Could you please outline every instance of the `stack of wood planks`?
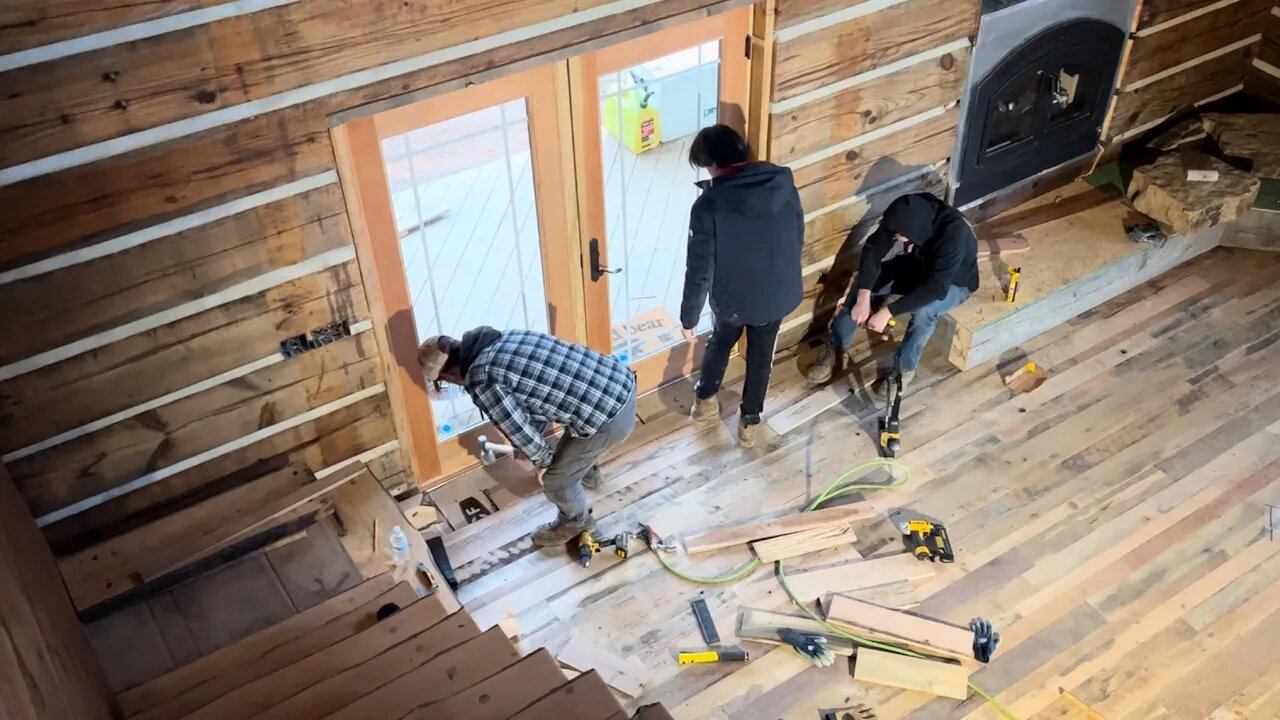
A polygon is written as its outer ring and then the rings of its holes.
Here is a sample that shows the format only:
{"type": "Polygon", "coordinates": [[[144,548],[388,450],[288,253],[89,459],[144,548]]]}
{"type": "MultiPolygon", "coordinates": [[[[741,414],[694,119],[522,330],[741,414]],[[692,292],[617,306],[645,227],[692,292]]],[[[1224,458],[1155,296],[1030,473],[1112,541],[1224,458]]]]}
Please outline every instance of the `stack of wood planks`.
{"type": "MultiPolygon", "coordinates": [[[[470,615],[439,593],[420,598],[414,588],[386,572],[301,613],[169,673],[119,694],[117,699],[125,717],[140,720],[250,720],[362,720],[366,718],[457,720],[551,720],[569,716],[581,720],[625,720],[629,717],[598,672],[587,667],[579,674],[566,673],[546,648],[523,655],[499,625],[482,632],[470,615]]],[[[670,718],[660,706],[640,709],[637,718],[670,718]]]]}

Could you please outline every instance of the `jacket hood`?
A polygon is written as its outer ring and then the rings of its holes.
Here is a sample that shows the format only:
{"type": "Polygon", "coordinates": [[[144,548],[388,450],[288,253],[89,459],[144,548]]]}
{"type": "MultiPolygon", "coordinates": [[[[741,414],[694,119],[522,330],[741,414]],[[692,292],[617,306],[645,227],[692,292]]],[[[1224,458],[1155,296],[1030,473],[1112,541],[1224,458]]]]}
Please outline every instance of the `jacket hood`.
{"type": "Polygon", "coordinates": [[[717,203],[724,203],[727,208],[747,216],[765,215],[777,213],[794,198],[795,188],[792,172],[789,168],[766,162],[750,162],[738,167],[719,177],[698,182],[697,185],[705,191],[714,191],[717,203]]]}
{"type": "Polygon", "coordinates": [[[489,326],[482,326],[465,333],[460,341],[458,350],[460,370],[464,377],[469,371],[475,360],[483,350],[501,337],[501,332],[489,326]]]}
{"type": "Polygon", "coordinates": [[[885,211],[880,222],[880,228],[891,234],[896,233],[906,237],[912,244],[923,247],[928,244],[933,236],[940,204],[928,197],[916,193],[896,198],[885,211]]]}

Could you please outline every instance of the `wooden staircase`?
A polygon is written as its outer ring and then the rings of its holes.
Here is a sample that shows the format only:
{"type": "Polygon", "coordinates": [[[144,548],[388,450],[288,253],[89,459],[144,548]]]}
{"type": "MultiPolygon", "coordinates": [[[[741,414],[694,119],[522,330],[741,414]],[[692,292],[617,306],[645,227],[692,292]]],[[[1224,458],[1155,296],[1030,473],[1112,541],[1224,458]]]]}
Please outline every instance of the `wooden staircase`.
{"type": "MultiPolygon", "coordinates": [[[[117,699],[124,716],[136,720],[311,720],[420,719],[445,720],[557,720],[568,717],[578,720],[627,720],[630,716],[595,670],[576,675],[563,669],[545,648],[523,656],[499,626],[482,632],[465,609],[450,613],[439,593],[420,598],[413,587],[386,574],[374,577],[329,600],[153,680],[120,693],[117,699]]],[[[670,717],[660,705],[639,709],[634,717],[656,720],[670,717]]]]}

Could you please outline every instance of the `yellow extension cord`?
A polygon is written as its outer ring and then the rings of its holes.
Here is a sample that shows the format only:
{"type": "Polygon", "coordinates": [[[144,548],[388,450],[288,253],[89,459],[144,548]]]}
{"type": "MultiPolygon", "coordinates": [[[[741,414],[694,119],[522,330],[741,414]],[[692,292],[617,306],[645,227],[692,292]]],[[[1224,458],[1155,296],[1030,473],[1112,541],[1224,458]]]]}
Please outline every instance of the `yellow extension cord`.
{"type": "MultiPolygon", "coordinates": [[[[899,461],[888,459],[878,459],[859,464],[845,471],[834,480],[811,502],[804,508],[804,512],[811,511],[836,498],[856,492],[880,490],[903,485],[910,480],[910,469],[899,461]],[[889,483],[844,483],[850,476],[877,467],[899,468],[903,474],[901,478],[889,483]]],[[[776,567],[779,583],[791,601],[810,618],[819,623],[832,635],[844,638],[861,645],[913,657],[923,657],[918,653],[902,648],[882,643],[850,633],[826,621],[795,596],[787,581],[782,562],[777,560],[776,567]]],[[[733,582],[749,575],[763,565],[759,559],[753,558],[729,574],[712,577],[701,577],[690,575],[673,567],[660,550],[654,554],[665,569],[679,578],[693,583],[715,585],[733,582]]],[[[1009,720],[1019,720],[1014,714],[994,697],[970,681],[967,686],[1009,720]]]]}

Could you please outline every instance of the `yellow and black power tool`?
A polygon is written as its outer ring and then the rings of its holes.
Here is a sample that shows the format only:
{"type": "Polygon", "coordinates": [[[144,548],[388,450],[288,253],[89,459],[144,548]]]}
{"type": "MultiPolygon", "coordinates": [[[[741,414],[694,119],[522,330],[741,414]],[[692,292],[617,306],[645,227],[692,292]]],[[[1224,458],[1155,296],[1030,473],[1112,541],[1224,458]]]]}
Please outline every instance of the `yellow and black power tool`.
{"type": "Polygon", "coordinates": [[[922,519],[913,519],[902,523],[900,527],[904,536],[904,541],[909,551],[913,553],[918,560],[939,561],[945,563],[954,563],[954,555],[945,526],[941,524],[922,519]]]}
{"type": "Polygon", "coordinates": [[[580,565],[585,568],[589,566],[593,557],[604,548],[612,547],[616,556],[622,559],[628,558],[632,552],[631,542],[636,536],[628,532],[622,532],[612,538],[601,541],[596,541],[589,531],[583,531],[578,538],[578,555],[580,565]]]}
{"type": "Polygon", "coordinates": [[[901,451],[901,422],[900,417],[903,382],[901,372],[896,363],[887,381],[888,395],[885,414],[878,421],[879,437],[879,452],[883,458],[895,458],[901,451]]]}

